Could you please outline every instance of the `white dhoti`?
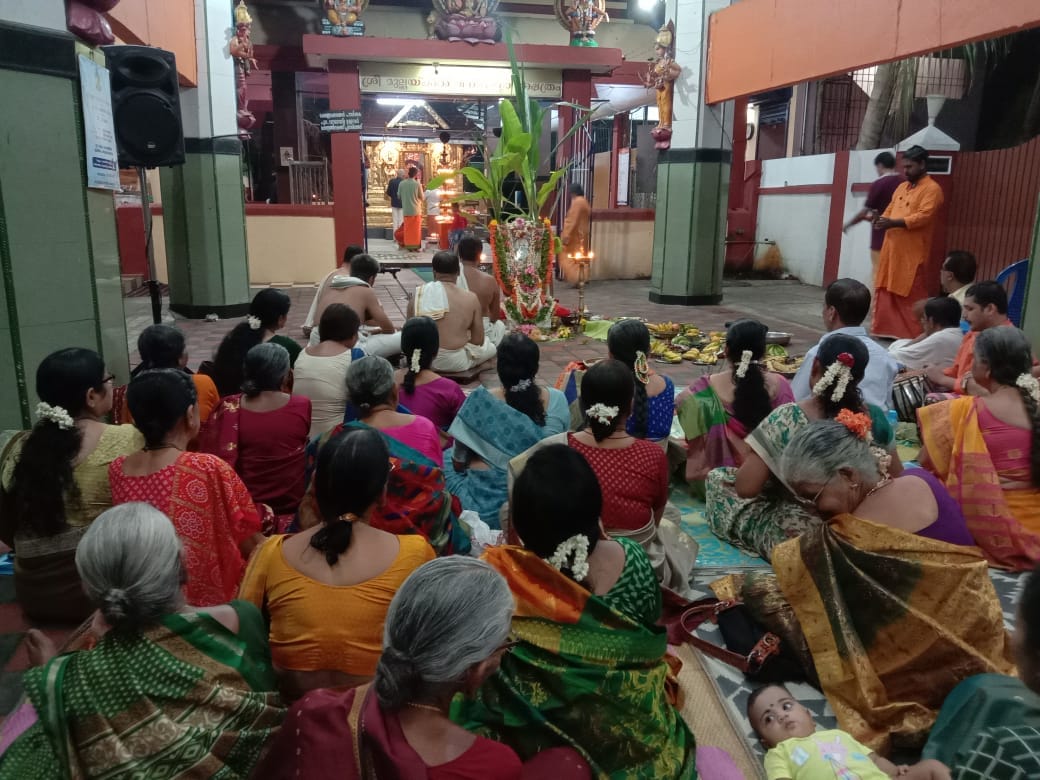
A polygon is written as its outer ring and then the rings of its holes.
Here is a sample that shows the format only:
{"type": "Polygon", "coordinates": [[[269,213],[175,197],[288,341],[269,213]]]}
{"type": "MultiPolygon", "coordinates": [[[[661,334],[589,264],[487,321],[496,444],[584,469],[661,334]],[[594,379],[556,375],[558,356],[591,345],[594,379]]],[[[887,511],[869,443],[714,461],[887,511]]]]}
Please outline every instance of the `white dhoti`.
{"type": "Polygon", "coordinates": [[[496,346],[500,343],[507,333],[507,328],[505,323],[502,319],[492,322],[486,315],[483,319],[485,337],[486,341],[489,341],[496,346]]]}
{"type": "Polygon", "coordinates": [[[393,357],[401,353],[401,331],[391,334],[377,333],[369,335],[361,330],[357,344],[367,355],[376,355],[386,358],[393,357]]]}
{"type": "MultiPolygon", "coordinates": [[[[393,357],[401,353],[401,335],[400,330],[392,334],[376,333],[369,333],[363,325],[358,333],[357,347],[361,349],[368,355],[376,355],[386,358],[393,357]]],[[[309,339],[309,346],[314,346],[320,343],[320,334],[318,328],[314,328],[309,339]]]]}
{"type": "Polygon", "coordinates": [[[395,232],[403,223],[403,208],[399,207],[391,207],[392,217],[392,227],[395,232]]]}
{"type": "Polygon", "coordinates": [[[440,349],[431,366],[435,372],[448,373],[457,373],[467,371],[495,357],[497,350],[497,346],[486,338],[481,346],[470,343],[459,349],[440,349]]]}

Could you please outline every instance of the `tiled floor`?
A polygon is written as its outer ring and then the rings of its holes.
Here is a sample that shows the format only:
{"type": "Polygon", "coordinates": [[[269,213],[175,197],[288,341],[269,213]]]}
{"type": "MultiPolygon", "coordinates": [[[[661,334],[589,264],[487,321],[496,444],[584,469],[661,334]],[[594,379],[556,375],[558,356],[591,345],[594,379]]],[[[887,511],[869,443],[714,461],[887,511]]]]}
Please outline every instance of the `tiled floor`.
{"type": "MultiPolygon", "coordinates": [[[[695,324],[705,330],[724,330],[726,322],[745,317],[760,319],[773,329],[792,332],[791,353],[801,353],[819,338],[822,290],[795,282],[735,282],[724,285],[724,305],[695,307],[665,306],[648,302],[649,282],[637,281],[595,281],[586,289],[586,303],[592,312],[603,317],[638,316],[654,321],[674,321],[695,324]]],[[[23,638],[27,625],[15,602],[10,576],[0,576],[0,717],[11,710],[21,693],[20,673],[27,666],[23,638]]],[[[428,266],[433,252],[403,253],[388,241],[372,241],[369,250],[387,266],[402,268],[395,277],[383,273],[377,280],[376,291],[391,320],[399,326],[406,319],[407,297],[423,280],[406,266],[428,266]]],[[[571,340],[543,343],[539,378],[552,384],[569,362],[606,356],[606,344],[579,335],[571,340]]],[[[166,311],[164,320],[176,323],[187,335],[191,367],[212,356],[222,337],[238,320],[204,321],[175,318],[166,311]]],[[[139,362],[136,350],[137,335],[151,323],[150,303],[147,296],[126,298],[125,303],[132,366],[139,362]]],[[[285,333],[303,342],[301,327],[317,286],[287,288],[293,303],[285,333]]],[[[710,368],[686,363],[673,366],[655,365],[681,388],[710,368]]],[[[557,294],[563,306],[577,307],[577,291],[560,282],[557,294]]],[[[71,629],[46,629],[59,644],[71,629]]],[[[480,382],[497,384],[497,378],[491,370],[481,375],[480,382]]]]}

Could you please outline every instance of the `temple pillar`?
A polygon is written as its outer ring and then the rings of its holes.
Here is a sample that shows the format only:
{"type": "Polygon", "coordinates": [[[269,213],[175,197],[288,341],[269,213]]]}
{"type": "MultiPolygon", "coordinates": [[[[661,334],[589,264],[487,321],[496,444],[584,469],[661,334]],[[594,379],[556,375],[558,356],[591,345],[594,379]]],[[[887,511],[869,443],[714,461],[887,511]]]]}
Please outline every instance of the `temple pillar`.
{"type": "Polygon", "coordinates": [[[200,318],[214,312],[222,317],[242,316],[247,312],[250,299],[241,152],[242,146],[238,136],[235,64],[229,53],[225,34],[232,24],[232,5],[222,0],[195,0],[195,22],[198,65],[198,87],[180,91],[186,157],[184,165],[160,169],[163,211],[170,294],[170,309],[184,316],[200,318]]]}
{"type": "Polygon", "coordinates": [[[280,150],[287,147],[293,150],[294,159],[301,159],[298,132],[296,73],[292,71],[272,71],[271,76],[272,84],[273,142],[275,155],[280,158],[275,161],[277,178],[277,202],[285,204],[291,203],[291,189],[289,168],[282,165],[280,157],[280,150]]]}
{"type": "MultiPolygon", "coordinates": [[[[728,0],[667,0],[665,18],[674,20],[676,26],[675,61],[683,69],[675,83],[671,147],[658,153],[658,180],[650,296],[650,301],[671,304],[718,304],[722,299],[722,281],[728,192],[731,158],[732,106],[729,102],[707,107],[703,102],[709,14],[729,5],[728,0]]],[[[742,117],[737,125],[742,133],[745,123],[742,117]]]]}
{"type": "Polygon", "coordinates": [[[0,146],[0,367],[0,430],[28,428],[34,420],[36,367],[48,353],[74,345],[99,351],[118,384],[128,381],[129,368],[113,196],[108,190],[87,189],[78,54],[105,63],[100,51],[84,46],[66,31],[63,3],[41,0],[12,8],[11,15],[0,19],[0,107],[3,142],[0,146]]]}
{"type": "MultiPolygon", "coordinates": [[[[336,256],[328,260],[334,266],[348,245],[366,246],[361,137],[358,132],[339,132],[331,135],[333,206],[335,233],[336,256]]],[[[354,62],[332,61],[328,65],[330,110],[361,110],[361,97],[358,65],[354,62]]]]}

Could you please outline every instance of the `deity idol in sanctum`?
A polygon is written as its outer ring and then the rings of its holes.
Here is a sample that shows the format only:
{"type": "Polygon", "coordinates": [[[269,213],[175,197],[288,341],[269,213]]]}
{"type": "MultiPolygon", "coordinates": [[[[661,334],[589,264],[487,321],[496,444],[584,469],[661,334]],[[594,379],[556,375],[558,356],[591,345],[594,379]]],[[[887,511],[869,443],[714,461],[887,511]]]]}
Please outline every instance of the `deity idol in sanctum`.
{"type": "Polygon", "coordinates": [[[657,58],[646,75],[644,82],[647,87],[655,89],[658,111],[658,125],[650,132],[656,142],[655,147],[659,149],[669,149],[672,133],[671,129],[673,114],[674,83],[683,70],[674,60],[675,33],[674,22],[670,21],[660,29],[655,42],[655,51],[657,58]]]}

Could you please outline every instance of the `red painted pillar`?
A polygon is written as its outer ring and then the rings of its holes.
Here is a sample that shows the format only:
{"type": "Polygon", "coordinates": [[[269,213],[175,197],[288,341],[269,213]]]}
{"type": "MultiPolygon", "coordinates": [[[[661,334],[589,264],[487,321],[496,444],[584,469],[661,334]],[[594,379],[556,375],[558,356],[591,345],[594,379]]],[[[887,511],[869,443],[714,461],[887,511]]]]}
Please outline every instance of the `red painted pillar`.
{"type": "MultiPolygon", "coordinates": [[[[333,133],[331,142],[332,162],[332,178],[334,197],[333,210],[335,230],[336,262],[341,258],[346,247],[351,244],[365,246],[364,209],[362,185],[361,138],[359,132],[333,133]]],[[[329,65],[329,88],[330,110],[361,110],[361,98],[358,65],[352,62],[332,61],[329,65]]]]}
{"type": "Polygon", "coordinates": [[[827,286],[838,278],[845,204],[849,193],[848,175],[850,158],[850,151],[840,151],[835,153],[833,177],[830,202],[823,277],[823,286],[827,286]]]}

